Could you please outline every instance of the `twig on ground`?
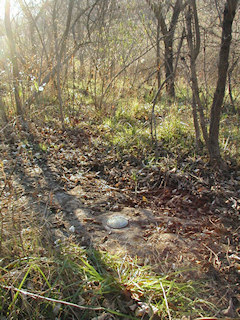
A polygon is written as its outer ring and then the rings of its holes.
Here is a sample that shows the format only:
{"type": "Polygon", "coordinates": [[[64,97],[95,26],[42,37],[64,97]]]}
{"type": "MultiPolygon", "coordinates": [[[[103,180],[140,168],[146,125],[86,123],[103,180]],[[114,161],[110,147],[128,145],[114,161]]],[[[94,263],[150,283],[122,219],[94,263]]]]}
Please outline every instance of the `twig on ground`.
{"type": "Polygon", "coordinates": [[[161,287],[162,289],[165,302],[165,304],[166,306],[169,319],[170,320],[171,320],[171,316],[169,308],[167,299],[166,294],[164,288],[162,284],[162,282],[160,282],[161,287]]]}
{"type": "Polygon", "coordinates": [[[2,286],[4,289],[16,291],[24,295],[26,295],[31,297],[34,299],[39,299],[55,303],[58,303],[66,305],[71,307],[75,307],[82,310],[89,310],[98,311],[105,310],[105,308],[101,307],[97,307],[83,306],[72,303],[65,301],[54,299],[36,294],[10,286],[2,286]]]}

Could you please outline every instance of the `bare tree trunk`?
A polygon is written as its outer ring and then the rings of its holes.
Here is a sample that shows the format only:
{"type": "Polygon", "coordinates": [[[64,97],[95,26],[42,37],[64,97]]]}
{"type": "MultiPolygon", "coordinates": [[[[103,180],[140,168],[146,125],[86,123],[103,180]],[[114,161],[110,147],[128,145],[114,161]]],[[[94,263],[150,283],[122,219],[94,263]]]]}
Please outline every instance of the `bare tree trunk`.
{"type": "Polygon", "coordinates": [[[234,69],[237,65],[240,58],[239,56],[234,62],[230,68],[229,67],[228,74],[228,90],[230,99],[232,106],[232,111],[236,113],[237,109],[236,111],[235,103],[232,93],[232,74],[234,69]]]}
{"type": "Polygon", "coordinates": [[[165,21],[162,14],[162,9],[160,12],[161,22],[161,26],[162,34],[164,35],[165,53],[165,69],[166,79],[169,79],[166,84],[166,90],[169,96],[173,98],[175,98],[175,77],[173,64],[173,56],[174,56],[173,52],[174,36],[179,16],[181,12],[184,8],[186,6],[187,2],[186,1],[184,5],[182,0],[176,0],[173,9],[172,17],[170,23],[169,28],[167,28],[165,21]]]}
{"type": "Polygon", "coordinates": [[[11,126],[8,118],[7,113],[6,111],[7,107],[5,103],[2,98],[1,96],[0,98],[0,121],[2,126],[0,132],[2,132],[7,142],[8,141],[10,143],[14,143],[14,136],[12,130],[12,126],[11,126]]]}
{"type": "Polygon", "coordinates": [[[196,143],[199,148],[201,144],[200,135],[200,130],[198,122],[198,117],[197,110],[200,116],[200,122],[204,140],[207,146],[208,144],[208,135],[207,131],[205,118],[202,105],[199,94],[199,89],[196,68],[196,61],[199,54],[200,46],[200,35],[198,19],[196,4],[196,0],[191,0],[188,11],[186,15],[187,33],[187,39],[190,55],[191,84],[193,97],[192,98],[192,108],[194,124],[196,137],[196,143]],[[192,24],[192,15],[194,18],[195,40],[193,39],[192,24]]]}
{"type": "Polygon", "coordinates": [[[19,72],[17,56],[15,41],[12,30],[10,18],[10,0],[6,0],[5,9],[5,26],[10,52],[10,57],[12,64],[14,95],[15,95],[15,99],[17,114],[23,121],[24,119],[24,114],[19,92],[20,92],[19,85],[19,72]]]}
{"type": "Polygon", "coordinates": [[[225,5],[222,28],[222,33],[221,46],[219,55],[218,74],[218,79],[216,88],[211,109],[211,113],[209,135],[209,142],[208,149],[210,157],[210,161],[219,165],[223,164],[220,152],[219,139],[219,133],[220,119],[223,100],[224,99],[227,74],[229,63],[229,52],[231,43],[232,35],[232,24],[235,16],[238,0],[227,0],[225,5]]]}
{"type": "Polygon", "coordinates": [[[161,76],[160,59],[160,20],[158,17],[157,22],[157,28],[156,45],[156,57],[157,73],[157,79],[158,89],[160,88],[161,84],[161,76]]]}
{"type": "Polygon", "coordinates": [[[175,81],[174,76],[175,78],[174,69],[174,61],[173,57],[174,57],[173,51],[174,35],[176,28],[179,16],[182,10],[183,10],[187,3],[183,4],[181,0],[176,0],[173,8],[173,12],[169,27],[167,25],[163,16],[162,9],[162,4],[160,3],[157,4],[150,0],[146,0],[146,1],[154,13],[156,18],[160,25],[161,31],[164,37],[164,41],[165,51],[164,55],[165,61],[165,68],[166,90],[168,95],[173,98],[175,97],[175,81]]]}
{"type": "Polygon", "coordinates": [[[61,73],[62,59],[65,53],[66,49],[66,43],[70,29],[70,25],[72,16],[74,1],[75,0],[70,0],[69,2],[67,19],[64,33],[60,41],[58,42],[57,22],[56,21],[56,6],[57,2],[55,2],[53,18],[53,24],[54,32],[55,44],[56,62],[57,84],[57,89],[59,105],[60,114],[60,118],[61,122],[64,129],[64,120],[63,101],[62,97],[61,80],[61,73]]]}
{"type": "Polygon", "coordinates": [[[20,6],[27,18],[29,22],[30,34],[31,42],[32,46],[32,50],[35,55],[36,53],[36,48],[37,44],[35,39],[34,38],[34,30],[36,29],[38,36],[40,41],[47,60],[48,66],[49,64],[49,59],[46,47],[42,37],[39,29],[37,25],[37,21],[41,16],[45,7],[46,7],[47,1],[43,4],[39,12],[36,16],[35,19],[33,16],[29,7],[26,2],[22,0],[18,0],[18,2],[20,6]]]}
{"type": "Polygon", "coordinates": [[[6,107],[4,102],[0,96],[0,116],[4,125],[6,125],[8,123],[8,119],[6,111],[6,107]]]}
{"type": "Polygon", "coordinates": [[[172,36],[166,36],[165,40],[164,38],[165,48],[165,78],[169,80],[167,81],[166,86],[166,90],[169,96],[173,98],[175,97],[175,81],[173,73],[173,40],[172,36]]]}
{"type": "Polygon", "coordinates": [[[202,144],[201,140],[201,136],[199,124],[197,110],[195,96],[193,93],[192,98],[192,107],[193,121],[195,130],[195,134],[196,148],[199,150],[202,144]]]}
{"type": "MultiPolygon", "coordinates": [[[[161,84],[161,86],[159,87],[157,92],[154,97],[152,101],[152,106],[151,115],[150,126],[152,141],[152,143],[156,145],[157,143],[156,121],[155,110],[156,103],[159,95],[162,89],[166,84],[168,80],[169,79],[165,79],[161,84]]],[[[176,72],[180,55],[181,49],[185,35],[185,28],[182,33],[182,35],[178,45],[177,55],[176,56],[174,68],[173,73],[173,79],[175,76],[176,72]]]]}

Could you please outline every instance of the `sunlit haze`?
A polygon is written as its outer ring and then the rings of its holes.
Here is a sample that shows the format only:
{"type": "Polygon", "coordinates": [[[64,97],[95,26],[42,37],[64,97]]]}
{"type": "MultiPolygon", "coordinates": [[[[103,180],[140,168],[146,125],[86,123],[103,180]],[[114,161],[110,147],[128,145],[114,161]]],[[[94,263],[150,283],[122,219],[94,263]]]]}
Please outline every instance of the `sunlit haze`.
{"type": "Polygon", "coordinates": [[[4,9],[5,1],[4,0],[0,0],[0,18],[3,18],[4,16],[4,9]]]}
{"type": "MultiPolygon", "coordinates": [[[[11,0],[13,1],[10,1],[10,12],[11,16],[15,16],[19,11],[19,7],[16,1],[15,0],[11,0]]],[[[0,18],[2,19],[4,18],[5,6],[5,0],[0,0],[0,18]]]]}

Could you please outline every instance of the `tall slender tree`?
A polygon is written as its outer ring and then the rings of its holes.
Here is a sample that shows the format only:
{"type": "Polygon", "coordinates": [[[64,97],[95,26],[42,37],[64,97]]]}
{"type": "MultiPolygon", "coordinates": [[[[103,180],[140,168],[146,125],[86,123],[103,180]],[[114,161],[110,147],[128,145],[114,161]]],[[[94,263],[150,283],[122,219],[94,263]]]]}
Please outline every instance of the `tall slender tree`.
{"type": "Polygon", "coordinates": [[[20,91],[19,82],[20,78],[18,62],[18,57],[16,48],[15,41],[12,29],[10,17],[10,0],[6,0],[5,7],[5,26],[8,43],[10,55],[10,59],[12,64],[13,82],[13,84],[15,99],[17,115],[23,120],[24,119],[24,115],[22,103],[20,96],[20,91]]]}
{"type": "MultiPolygon", "coordinates": [[[[175,98],[175,92],[174,69],[174,37],[177,24],[180,14],[186,5],[188,3],[181,0],[176,0],[172,8],[172,14],[169,24],[164,17],[163,6],[162,2],[158,1],[157,3],[150,0],[146,0],[153,12],[160,26],[161,31],[163,36],[164,46],[164,62],[165,70],[166,86],[166,90],[169,96],[175,98]]],[[[160,37],[158,37],[157,41],[160,41],[160,37]]]]}
{"type": "Polygon", "coordinates": [[[222,165],[222,160],[220,151],[219,140],[219,134],[220,120],[223,101],[225,93],[226,82],[229,63],[229,54],[232,37],[232,25],[236,12],[237,6],[240,0],[226,0],[222,23],[222,30],[221,45],[219,54],[218,73],[218,78],[213,100],[211,108],[210,127],[209,132],[209,139],[208,148],[211,162],[216,163],[222,165]]]}
{"type": "Polygon", "coordinates": [[[199,54],[201,41],[200,31],[196,1],[197,0],[190,0],[188,9],[186,13],[186,21],[187,39],[189,51],[190,61],[191,82],[192,94],[192,108],[194,127],[195,127],[196,141],[197,146],[200,147],[201,143],[200,136],[200,131],[198,117],[198,113],[200,117],[200,123],[205,143],[208,145],[208,136],[203,108],[199,93],[199,87],[197,73],[196,62],[199,54]]]}

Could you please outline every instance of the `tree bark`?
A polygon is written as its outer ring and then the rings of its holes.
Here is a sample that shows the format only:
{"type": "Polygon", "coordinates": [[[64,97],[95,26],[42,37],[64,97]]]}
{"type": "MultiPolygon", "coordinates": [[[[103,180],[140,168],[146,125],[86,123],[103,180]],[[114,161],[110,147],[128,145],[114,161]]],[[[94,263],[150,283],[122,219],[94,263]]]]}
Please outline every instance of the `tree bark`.
{"type": "Polygon", "coordinates": [[[57,22],[56,19],[56,1],[55,3],[53,15],[53,27],[54,31],[55,49],[56,58],[57,74],[57,90],[59,103],[60,117],[63,129],[65,128],[64,123],[63,98],[62,100],[61,76],[62,59],[65,53],[66,49],[66,44],[68,36],[70,30],[70,26],[72,15],[74,3],[75,0],[70,0],[69,2],[67,18],[66,25],[63,35],[60,41],[58,42],[57,22]]]}
{"type": "Polygon", "coordinates": [[[10,0],[6,0],[5,9],[5,26],[9,49],[10,51],[10,59],[12,63],[13,80],[13,84],[15,99],[17,115],[23,120],[24,116],[22,104],[19,92],[20,92],[19,85],[19,71],[18,64],[17,55],[14,36],[13,35],[10,18],[10,0]]]}
{"type": "Polygon", "coordinates": [[[6,107],[4,102],[2,98],[0,96],[0,116],[4,125],[6,125],[8,123],[8,119],[6,111],[6,107]]]}
{"type": "Polygon", "coordinates": [[[163,19],[162,11],[160,12],[161,18],[161,26],[162,32],[164,36],[165,52],[165,71],[166,79],[169,79],[166,84],[166,90],[169,96],[173,98],[175,98],[175,84],[173,70],[173,49],[174,35],[176,28],[179,16],[183,8],[182,1],[183,0],[176,0],[173,10],[173,12],[169,28],[167,28],[164,18],[163,19]]]}
{"type": "Polygon", "coordinates": [[[199,54],[200,48],[200,34],[198,18],[196,4],[196,0],[191,0],[188,11],[186,15],[187,35],[187,40],[189,49],[190,57],[191,82],[192,92],[193,95],[192,100],[192,108],[194,124],[196,137],[196,142],[197,146],[201,145],[200,137],[200,133],[198,121],[198,112],[200,117],[200,123],[203,136],[206,145],[208,145],[208,134],[206,126],[205,116],[204,115],[203,108],[199,94],[199,89],[197,76],[196,65],[196,61],[199,54]],[[192,16],[194,20],[195,40],[194,38],[192,30],[192,16]]]}
{"type": "Polygon", "coordinates": [[[217,84],[211,108],[211,112],[209,134],[209,140],[208,149],[210,157],[210,161],[219,165],[223,164],[220,152],[219,139],[219,132],[221,111],[224,97],[226,84],[227,74],[229,63],[229,54],[232,36],[232,24],[235,16],[238,0],[227,0],[225,5],[222,28],[221,46],[219,56],[218,73],[218,77],[217,84]]]}
{"type": "Polygon", "coordinates": [[[163,42],[164,40],[164,46],[165,50],[164,54],[165,62],[164,64],[165,68],[166,90],[168,95],[173,98],[175,97],[175,91],[174,70],[174,56],[173,51],[174,35],[176,28],[179,16],[181,12],[185,7],[187,2],[183,5],[181,0],[176,0],[173,10],[173,12],[169,27],[167,25],[163,16],[161,3],[156,4],[149,0],[146,1],[154,13],[156,18],[159,22],[162,33],[164,37],[163,42]]]}
{"type": "Polygon", "coordinates": [[[161,74],[160,57],[160,21],[161,20],[157,19],[157,28],[156,45],[156,57],[157,73],[157,77],[158,89],[161,85],[161,74]]]}
{"type": "Polygon", "coordinates": [[[166,90],[168,95],[173,98],[175,97],[175,83],[173,75],[173,40],[172,36],[168,36],[164,39],[165,49],[165,78],[169,80],[167,81],[166,86],[166,90]]]}

